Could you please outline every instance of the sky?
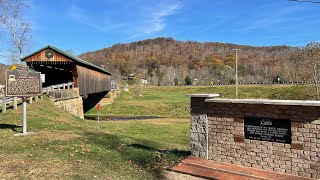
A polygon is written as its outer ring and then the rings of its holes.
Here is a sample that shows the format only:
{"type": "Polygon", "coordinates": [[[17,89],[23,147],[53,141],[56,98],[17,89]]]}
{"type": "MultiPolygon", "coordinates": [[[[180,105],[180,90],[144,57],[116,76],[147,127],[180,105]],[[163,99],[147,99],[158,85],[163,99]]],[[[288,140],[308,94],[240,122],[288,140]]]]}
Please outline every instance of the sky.
{"type": "Polygon", "coordinates": [[[56,0],[52,1],[46,0],[29,0],[30,5],[24,16],[31,22],[31,30],[32,38],[30,52],[35,51],[47,45],[52,45],[64,50],[73,50],[76,55],[89,51],[93,51],[108,47],[118,43],[125,43],[159,37],[171,37],[177,40],[187,41],[188,40],[204,42],[224,42],[257,46],[281,45],[298,46],[303,46],[312,41],[320,41],[320,4],[312,3],[301,3],[285,0],[166,0],[86,0],[56,0]]]}

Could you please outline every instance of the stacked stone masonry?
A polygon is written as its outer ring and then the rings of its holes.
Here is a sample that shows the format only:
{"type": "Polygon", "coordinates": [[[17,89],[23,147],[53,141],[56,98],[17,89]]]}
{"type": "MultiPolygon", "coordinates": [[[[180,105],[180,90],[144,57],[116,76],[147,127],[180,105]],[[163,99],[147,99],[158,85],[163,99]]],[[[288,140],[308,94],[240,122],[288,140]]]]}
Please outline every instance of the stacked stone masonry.
{"type": "Polygon", "coordinates": [[[320,107],[316,106],[276,105],[229,103],[219,103],[205,102],[205,98],[191,98],[191,137],[192,155],[202,158],[207,158],[214,161],[230,163],[244,166],[284,173],[305,177],[320,179],[320,107]],[[279,119],[290,119],[291,123],[292,143],[290,144],[244,139],[244,117],[255,117],[279,119]],[[208,134],[208,143],[199,138],[204,133],[202,129],[206,129],[208,134]]]}
{"type": "Polygon", "coordinates": [[[57,107],[68,112],[73,115],[79,117],[79,118],[84,119],[83,103],[82,98],[79,94],[79,92],[78,88],[73,88],[75,89],[70,89],[55,91],[50,92],[49,95],[50,98],[54,103],[57,107]]]}
{"type": "Polygon", "coordinates": [[[195,115],[191,117],[192,124],[191,129],[191,145],[192,149],[191,154],[194,156],[202,158],[207,158],[207,115],[205,114],[198,114],[200,115],[195,115]]]}

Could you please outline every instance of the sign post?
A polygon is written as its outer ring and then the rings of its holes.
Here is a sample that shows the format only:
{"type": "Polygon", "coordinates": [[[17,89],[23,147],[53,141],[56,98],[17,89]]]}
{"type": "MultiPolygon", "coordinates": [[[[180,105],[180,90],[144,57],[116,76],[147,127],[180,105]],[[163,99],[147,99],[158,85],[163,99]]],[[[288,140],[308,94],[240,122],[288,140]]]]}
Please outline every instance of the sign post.
{"type": "Polygon", "coordinates": [[[12,70],[6,70],[5,74],[6,78],[6,88],[5,93],[6,97],[21,97],[23,101],[22,108],[23,106],[23,130],[22,134],[16,134],[17,136],[19,135],[23,135],[32,134],[34,133],[27,132],[27,116],[26,118],[27,110],[26,112],[27,106],[27,97],[37,96],[42,95],[42,87],[41,80],[40,76],[41,76],[40,72],[36,72],[33,70],[29,69],[29,67],[25,65],[20,65],[16,66],[16,64],[12,70]]]}
{"type": "Polygon", "coordinates": [[[26,114],[27,98],[25,97],[21,98],[23,99],[23,130],[22,134],[26,135],[27,133],[27,117],[26,116],[27,112],[26,114]]]}
{"type": "Polygon", "coordinates": [[[101,106],[99,102],[96,107],[98,111],[98,115],[97,124],[97,131],[99,131],[100,126],[99,122],[100,116],[99,118],[100,114],[100,112],[101,106]]]}

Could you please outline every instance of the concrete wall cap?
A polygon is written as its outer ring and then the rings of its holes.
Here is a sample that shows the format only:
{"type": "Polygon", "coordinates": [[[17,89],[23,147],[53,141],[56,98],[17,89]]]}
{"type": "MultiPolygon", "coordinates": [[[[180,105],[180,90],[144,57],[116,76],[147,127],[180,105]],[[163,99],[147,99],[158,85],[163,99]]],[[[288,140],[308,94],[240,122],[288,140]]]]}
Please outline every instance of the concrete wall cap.
{"type": "Polygon", "coordinates": [[[186,94],[186,96],[193,98],[209,98],[218,97],[221,95],[219,94],[186,94]]]}
{"type": "Polygon", "coordinates": [[[278,100],[260,99],[228,99],[215,98],[211,99],[206,99],[205,102],[214,103],[225,103],[244,104],[258,104],[275,105],[288,105],[307,106],[320,106],[320,101],[304,100],[278,100]]]}

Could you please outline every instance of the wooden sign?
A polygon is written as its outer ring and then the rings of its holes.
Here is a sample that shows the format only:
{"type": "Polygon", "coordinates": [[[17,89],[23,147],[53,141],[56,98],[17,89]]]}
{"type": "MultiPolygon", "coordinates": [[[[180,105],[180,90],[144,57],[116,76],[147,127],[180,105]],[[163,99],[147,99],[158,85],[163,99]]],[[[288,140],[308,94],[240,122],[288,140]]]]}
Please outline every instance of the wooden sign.
{"type": "Polygon", "coordinates": [[[26,97],[38,95],[42,95],[42,91],[41,74],[40,72],[36,72],[33,70],[29,69],[29,67],[25,65],[19,65],[13,70],[6,70],[5,74],[6,78],[6,88],[5,92],[6,96],[13,97],[26,97]]]}

